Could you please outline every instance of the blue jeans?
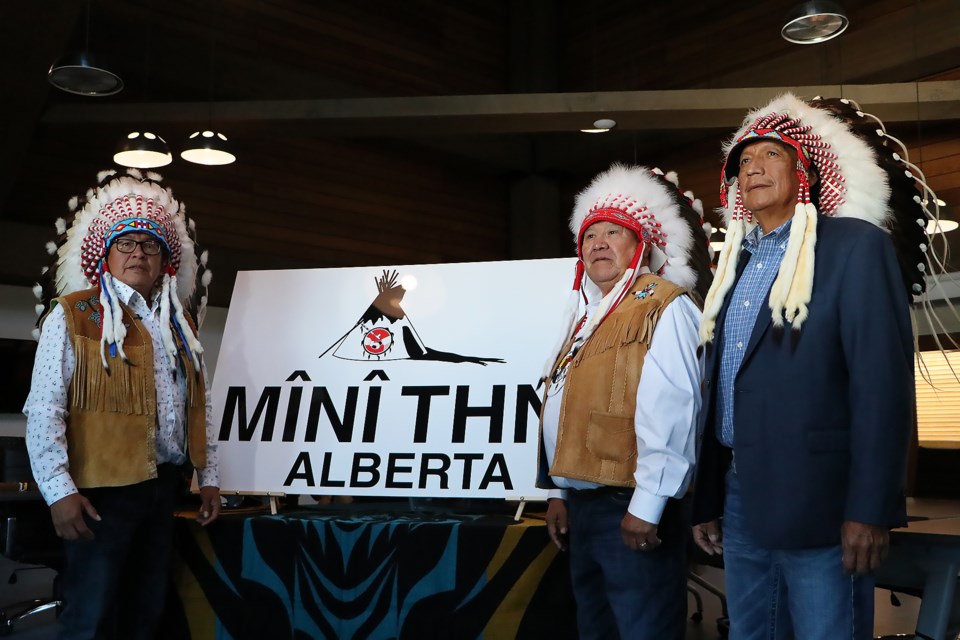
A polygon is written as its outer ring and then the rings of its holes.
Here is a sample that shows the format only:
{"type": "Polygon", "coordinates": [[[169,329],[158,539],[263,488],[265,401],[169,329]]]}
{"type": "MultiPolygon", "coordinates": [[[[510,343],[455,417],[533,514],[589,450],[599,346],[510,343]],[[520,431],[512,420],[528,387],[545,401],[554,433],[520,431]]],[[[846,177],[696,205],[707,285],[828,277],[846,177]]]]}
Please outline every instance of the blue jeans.
{"type": "Polygon", "coordinates": [[[63,579],[64,610],[59,618],[61,640],[81,640],[107,638],[148,640],[154,638],[166,595],[173,533],[173,517],[180,471],[171,465],[159,465],[158,478],[134,485],[81,490],[101,516],[99,523],[84,515],[87,525],[96,536],[91,540],[65,541],[66,563],[63,579]]]}
{"type": "Polygon", "coordinates": [[[772,550],[763,548],[755,543],[745,525],[740,490],[740,479],[732,469],[726,476],[726,493],[723,522],[723,538],[726,594],[730,619],[730,640],[868,640],[873,637],[874,581],[872,575],[856,576],[844,575],[842,567],[842,550],[841,545],[806,549],[772,550]]]}
{"type": "Polygon", "coordinates": [[[658,535],[664,543],[653,551],[633,551],[621,540],[620,525],[629,504],[632,490],[607,487],[595,490],[568,491],[569,539],[571,580],[576,603],[579,639],[683,640],[686,627],[686,522],[680,501],[670,500],[658,527],[658,535]]]}

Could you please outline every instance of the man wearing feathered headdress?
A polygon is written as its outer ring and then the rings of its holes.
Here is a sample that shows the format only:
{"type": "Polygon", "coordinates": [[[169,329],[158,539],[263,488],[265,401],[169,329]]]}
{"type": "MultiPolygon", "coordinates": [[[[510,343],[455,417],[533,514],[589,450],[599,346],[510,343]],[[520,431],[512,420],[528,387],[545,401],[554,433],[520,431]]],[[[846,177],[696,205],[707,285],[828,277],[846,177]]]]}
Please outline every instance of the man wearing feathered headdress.
{"type": "MultiPolygon", "coordinates": [[[[209,392],[194,320],[185,309],[195,289],[195,280],[206,259],[198,261],[191,227],[179,202],[159,184],[160,177],[131,170],[125,176],[105,171],[83,200],[70,201],[75,214],[70,227],[58,221],[61,237],[50,281],[57,295],[42,322],[30,393],[23,411],[27,416],[26,438],[33,472],[66,552],[61,638],[93,638],[114,633],[123,638],[153,638],[164,602],[173,530],[172,515],[185,464],[197,468],[201,499],[199,522],[205,526],[217,518],[220,507],[217,450],[211,421],[209,392]],[[115,610],[118,620],[107,620],[110,610],[115,610]]],[[[209,272],[200,279],[209,283],[209,272]]]]}
{"type": "Polygon", "coordinates": [[[706,346],[701,452],[694,495],[694,539],[708,554],[723,552],[731,640],[801,638],[812,640],[873,637],[873,571],[887,552],[889,528],[905,524],[905,466],[914,410],[913,345],[909,308],[910,294],[922,294],[932,261],[924,231],[928,218],[937,218],[938,203],[881,123],[848,100],[801,100],[788,94],[749,114],[727,146],[720,193],[728,228],[715,279],[706,300],[700,335],[706,346]]]}
{"type": "Polygon", "coordinates": [[[664,176],[659,170],[613,165],[577,197],[570,227],[577,241],[577,271],[560,339],[545,368],[546,389],[541,416],[540,486],[551,489],[547,515],[548,532],[559,548],[570,548],[570,565],[580,638],[683,639],[686,626],[686,521],[680,501],[689,487],[695,458],[696,428],[701,373],[696,352],[700,302],[710,282],[710,262],[700,203],[677,189],[675,173],[664,176]]]}

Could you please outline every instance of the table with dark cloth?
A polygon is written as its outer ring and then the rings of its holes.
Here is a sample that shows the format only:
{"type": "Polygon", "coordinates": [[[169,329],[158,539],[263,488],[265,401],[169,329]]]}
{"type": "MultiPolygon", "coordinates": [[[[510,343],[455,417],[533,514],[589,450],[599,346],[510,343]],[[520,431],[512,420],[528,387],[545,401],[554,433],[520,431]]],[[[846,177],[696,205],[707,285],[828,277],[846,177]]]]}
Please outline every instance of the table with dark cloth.
{"type": "Polygon", "coordinates": [[[543,518],[527,517],[517,523],[508,515],[454,515],[411,512],[385,514],[299,511],[277,515],[226,514],[205,530],[187,518],[178,518],[176,558],[163,635],[167,638],[213,639],[280,638],[569,638],[575,636],[574,604],[569,584],[567,558],[550,543],[543,518]]]}

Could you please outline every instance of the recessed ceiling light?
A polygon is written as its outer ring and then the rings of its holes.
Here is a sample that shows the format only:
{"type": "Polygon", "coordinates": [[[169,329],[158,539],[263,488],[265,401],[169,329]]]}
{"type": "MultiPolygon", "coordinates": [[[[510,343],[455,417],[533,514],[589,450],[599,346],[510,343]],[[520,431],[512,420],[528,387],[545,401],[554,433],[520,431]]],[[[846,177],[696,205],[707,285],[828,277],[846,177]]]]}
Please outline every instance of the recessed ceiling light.
{"type": "Polygon", "coordinates": [[[606,118],[595,120],[592,128],[585,128],[580,130],[581,132],[588,133],[605,133],[616,127],[617,124],[615,120],[606,118]]]}

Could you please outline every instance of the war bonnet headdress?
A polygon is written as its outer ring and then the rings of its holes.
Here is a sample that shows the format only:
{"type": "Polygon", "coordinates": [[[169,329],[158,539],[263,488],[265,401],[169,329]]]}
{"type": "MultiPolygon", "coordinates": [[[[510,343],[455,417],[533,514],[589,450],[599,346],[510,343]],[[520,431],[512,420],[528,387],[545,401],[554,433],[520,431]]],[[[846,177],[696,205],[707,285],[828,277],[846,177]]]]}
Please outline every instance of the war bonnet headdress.
{"type": "Polygon", "coordinates": [[[892,233],[907,292],[919,297],[926,289],[925,273],[944,272],[943,262],[929,247],[925,231],[928,220],[939,220],[939,207],[943,205],[927,185],[921,170],[909,162],[905,145],[889,134],[879,119],[863,111],[853,100],[815,98],[807,103],[788,93],[746,116],[740,129],[724,146],[726,160],[721,174],[721,202],[727,227],[726,239],[718,260],[715,278],[706,299],[700,335],[703,344],[713,339],[716,319],[733,282],[742,242],[755,223],[750,212],[744,208],[737,178],[740,153],[744,146],[760,139],[774,139],[797,150],[797,172],[800,183],[797,204],[784,257],[770,292],[769,304],[774,325],[781,327],[786,319],[798,330],[806,318],[812,290],[818,212],[829,216],[861,218],[892,233]],[[818,178],[812,188],[807,177],[812,171],[818,178]]]}
{"type": "Polygon", "coordinates": [[[569,226],[576,240],[578,258],[573,286],[564,315],[561,334],[544,370],[544,378],[549,375],[557,354],[574,333],[586,277],[582,251],[582,238],[588,227],[599,221],[610,221],[632,230],[639,239],[638,247],[626,271],[610,292],[600,300],[599,307],[581,333],[585,341],[623,299],[636,281],[640,262],[646,247],[650,247],[649,267],[652,272],[695,293],[701,299],[706,294],[711,277],[708,235],[703,228],[702,205],[690,192],[680,193],[676,172],[665,174],[659,169],[613,164],[610,169],[596,177],[588,187],[577,196],[569,226]]]}
{"type": "MultiPolygon", "coordinates": [[[[198,259],[193,222],[186,217],[184,206],[174,198],[171,190],[160,185],[161,177],[149,171],[145,176],[135,169],[129,169],[124,175],[110,169],[98,174],[98,186],[87,191],[83,198],[74,197],[68,202],[73,216],[69,229],[63,219],[57,219],[58,240],[47,244],[48,251],[56,256],[53,267],[44,271],[47,280],[33,289],[41,302],[93,286],[99,287],[101,342],[101,363],[109,370],[108,356],[127,359],[122,347],[126,332],[120,304],[106,258],[113,241],[128,232],[148,233],[161,243],[166,261],[162,274],[160,306],[163,345],[170,356],[171,367],[175,368],[178,356],[174,332],[190,354],[195,370],[199,371],[199,355],[204,351],[185,320],[185,308],[201,323],[207,295],[201,295],[195,300],[198,279],[205,290],[212,274],[206,270],[206,251],[198,259]]],[[[38,314],[45,310],[46,305],[38,304],[38,314]]]]}

